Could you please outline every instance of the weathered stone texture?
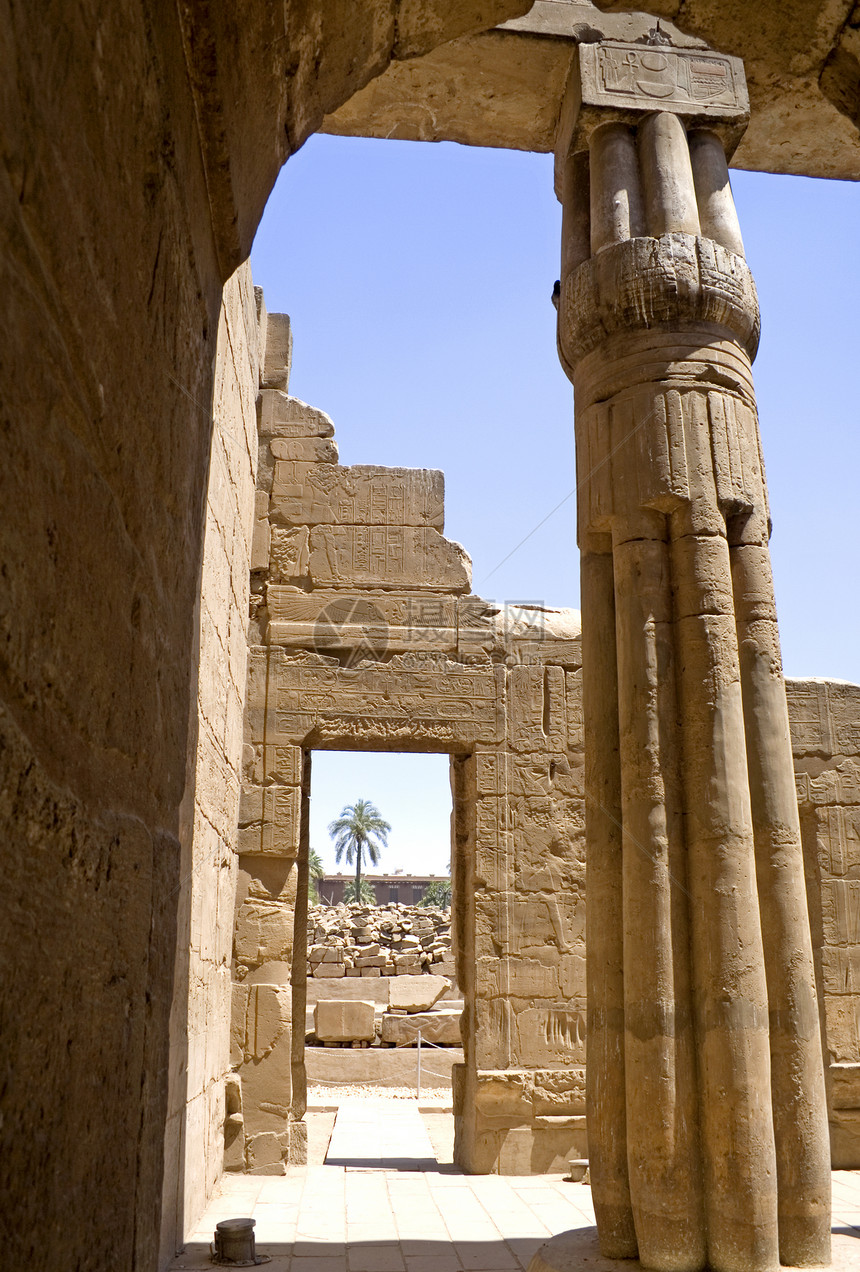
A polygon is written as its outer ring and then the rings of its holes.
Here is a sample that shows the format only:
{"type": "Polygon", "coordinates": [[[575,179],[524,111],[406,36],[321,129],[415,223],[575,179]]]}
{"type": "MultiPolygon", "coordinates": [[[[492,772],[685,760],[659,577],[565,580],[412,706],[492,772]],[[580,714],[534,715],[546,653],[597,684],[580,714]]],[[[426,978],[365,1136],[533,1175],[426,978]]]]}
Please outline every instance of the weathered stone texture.
{"type": "Polygon", "coordinates": [[[317,1003],[314,1008],[314,1031],[318,1039],[323,1042],[344,1042],[373,1040],[375,1032],[375,1006],[373,1002],[360,1000],[324,1000],[317,1003]]]}
{"type": "Polygon", "coordinates": [[[392,1008],[401,1009],[408,1013],[420,1013],[428,1011],[450,987],[450,982],[443,976],[398,976],[391,984],[389,992],[389,1003],[392,1008]]]}
{"type": "MultiPolygon", "coordinates": [[[[444,481],[442,472],[354,465],[347,468],[310,468],[300,483],[291,480],[293,473],[276,464],[273,479],[271,513],[273,519],[290,523],[321,525],[427,526],[442,531],[444,508],[444,481]]],[[[276,459],[287,459],[280,437],[269,444],[276,459]]]]}
{"type": "Polygon", "coordinates": [[[445,975],[432,975],[431,968],[442,974],[451,962],[450,939],[450,910],[390,903],[386,906],[368,907],[352,903],[329,907],[317,905],[310,912],[306,935],[308,975],[319,978],[337,976],[385,979],[384,1002],[388,1002],[388,978],[395,977],[404,984],[396,992],[404,997],[413,996],[416,1011],[430,1006],[451,986],[445,975]]]}
{"type": "Polygon", "coordinates": [[[242,726],[247,655],[247,612],[257,439],[255,398],[259,371],[259,341],[255,300],[249,269],[243,266],[225,287],[218,332],[213,403],[214,428],[207,495],[198,644],[199,668],[193,734],[196,744],[181,812],[183,856],[179,903],[186,940],[178,946],[171,1017],[171,1061],[163,1191],[165,1254],[182,1243],[186,1216],[202,1211],[221,1173],[225,1149],[225,1079],[230,1063],[228,1037],[231,995],[231,934],[236,890],[236,837],[242,757],[242,726]]]}
{"type": "MultiPolygon", "coordinates": [[[[190,944],[192,895],[179,895],[184,875],[179,810],[189,771],[196,768],[195,646],[216,340],[222,285],[245,256],[281,162],[322,120],[389,63],[527,11],[529,0],[474,0],[330,5],[142,6],[125,1],[96,11],[60,3],[46,24],[19,2],[5,13],[0,90],[6,181],[0,203],[3,316],[1,505],[4,511],[2,637],[4,916],[3,1040],[13,1075],[3,1094],[2,1192],[16,1225],[3,1244],[7,1259],[58,1265],[85,1262],[93,1271],[155,1264],[168,1086],[168,1009],[175,945],[190,944]]],[[[857,48],[848,6],[768,3],[682,6],[688,28],[751,60],[755,122],[744,163],[767,168],[768,137],[792,170],[856,176],[857,48]]],[[[487,76],[459,52],[461,81],[509,113],[491,141],[510,145],[513,125],[552,131],[567,67],[546,24],[562,7],[539,5],[540,69],[526,76],[520,49],[510,49],[487,76]],[[501,67],[518,91],[499,91],[501,67]]],[[[484,621],[457,629],[459,650],[499,651],[484,621]]],[[[196,1219],[180,1184],[169,1208],[165,1249],[175,1241],[176,1215],[196,1219]]],[[[194,1100],[185,1127],[191,1143],[204,1144],[203,1100],[194,1100]]],[[[462,120],[464,98],[430,67],[441,102],[448,96],[462,120]]],[[[186,1059],[174,1048],[170,1111],[186,1059]]],[[[188,797],[182,832],[189,844],[195,800],[188,797]]],[[[280,390],[280,352],[265,382],[280,390]]],[[[400,93],[430,118],[419,93],[400,93]]],[[[176,1116],[167,1160],[177,1161],[176,1116]]],[[[679,4],[644,4],[673,15],[679,4]]]]}
{"type": "MultiPolygon", "coordinates": [[[[758,343],[759,313],[726,168],[747,121],[742,63],[725,55],[676,49],[657,30],[645,44],[600,42],[581,47],[574,56],[556,138],[556,190],[563,207],[558,343],[562,364],[574,385],[582,585],[589,934],[587,1096],[590,1175],[602,1252],[659,1270],[790,1266],[829,1262],[829,1158],[812,946],[768,545],[770,525],[750,365],[758,343]]],[[[576,1027],[569,1013],[545,1026],[549,1046],[576,1027]]]]}
{"type": "MultiPolygon", "coordinates": [[[[402,747],[470,757],[454,761],[456,834],[453,853],[457,922],[453,943],[466,1006],[461,1023],[432,1021],[446,1041],[462,1028],[470,1092],[483,1070],[564,1068],[584,1061],[583,803],[579,625],[577,615],[528,607],[500,609],[468,594],[468,560],[460,547],[443,538],[443,481],[440,473],[335,464],[332,453],[318,453],[315,463],[277,457],[303,436],[331,441],[323,414],[289,398],[285,385],[261,392],[258,491],[268,501],[269,561],[253,578],[257,619],[250,653],[245,727],[247,756],[239,832],[243,863],[279,859],[285,872],[299,851],[298,755],[317,746],[402,747]]],[[[551,1126],[529,1105],[507,1149],[486,1124],[477,1103],[469,1098],[458,1116],[457,1159],[471,1171],[532,1170],[531,1161],[552,1162],[554,1170],[582,1148],[582,1108],[560,1110],[551,1126]]],[[[394,973],[391,1005],[414,1010],[431,1005],[430,976],[412,977],[434,958],[415,935],[373,955],[362,955],[344,942],[311,945],[309,965],[315,984],[394,973]],[[401,996],[399,981],[416,982],[419,995],[401,996]]],[[[284,964],[290,911],[286,893],[263,910],[249,899],[239,903],[234,947],[238,975],[284,964]]],[[[417,1031],[392,1019],[385,1041],[404,1043],[417,1031]]],[[[304,1059],[296,1052],[292,1082],[304,1082],[304,1059]]]]}
{"type": "MultiPolygon", "coordinates": [[[[183,868],[178,811],[198,743],[193,735],[199,590],[221,286],[244,259],[278,170],[324,116],[395,57],[416,55],[446,39],[526,10],[527,0],[305,5],[174,6],[123,1],[94,10],[60,2],[35,21],[32,7],[13,2],[4,12],[0,75],[4,181],[0,198],[2,325],[0,506],[4,515],[0,688],[3,716],[4,969],[2,996],[4,1052],[15,1075],[3,1090],[2,1192],[16,1226],[3,1240],[7,1259],[101,1269],[156,1267],[168,1092],[167,1038],[175,946],[189,943],[189,903],[177,911],[183,868]]],[[[175,1247],[175,1215],[197,1218],[179,1195],[169,1214],[163,1257],[175,1247]]],[[[189,1115],[189,1141],[201,1145],[203,1133],[189,1115]]]]}
{"type": "Polygon", "coordinates": [[[463,592],[469,589],[471,578],[471,563],[459,545],[444,539],[439,532],[431,528],[380,525],[368,526],[314,526],[309,535],[307,575],[314,585],[354,588],[410,586],[414,588],[463,592]]]}
{"type": "Polygon", "coordinates": [[[798,799],[800,809],[810,915],[812,924],[828,1093],[832,1161],[834,1168],[860,1169],[860,686],[820,680],[788,680],[787,686],[798,799]]]}
{"type": "Polygon", "coordinates": [[[461,1013],[460,1008],[440,1008],[436,1010],[403,1015],[387,1013],[383,1014],[380,1036],[382,1043],[392,1046],[417,1046],[419,1031],[423,1043],[449,1047],[459,1047],[461,1043],[460,1025],[461,1013]]]}
{"type": "Polygon", "coordinates": [[[647,0],[632,7],[623,0],[538,0],[526,16],[505,23],[501,28],[455,39],[416,61],[395,63],[326,119],[322,130],[338,134],[456,142],[537,151],[552,151],[571,59],[578,43],[587,49],[600,40],[639,45],[639,52],[659,18],[662,31],[674,45],[695,50],[718,49],[745,60],[752,111],[751,125],[734,161],[743,169],[856,179],[860,173],[860,144],[857,127],[860,116],[860,39],[850,0],[797,0],[788,11],[781,0],[763,0],[753,9],[737,0],[702,0],[694,6],[682,0],[647,0]]]}

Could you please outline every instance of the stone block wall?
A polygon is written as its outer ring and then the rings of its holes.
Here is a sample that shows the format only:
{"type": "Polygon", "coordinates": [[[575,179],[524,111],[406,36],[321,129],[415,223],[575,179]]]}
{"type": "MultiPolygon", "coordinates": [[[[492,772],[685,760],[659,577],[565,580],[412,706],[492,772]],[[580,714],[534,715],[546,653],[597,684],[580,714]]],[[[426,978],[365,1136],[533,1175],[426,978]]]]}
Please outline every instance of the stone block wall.
{"type": "Polygon", "coordinates": [[[225,286],[218,329],[212,414],[213,438],[207,489],[205,533],[197,615],[197,686],[189,723],[191,746],[187,784],[181,810],[182,862],[178,895],[180,940],[177,945],[170,1027],[170,1064],[163,1186],[162,1259],[180,1250],[186,1230],[205,1207],[222,1170],[224,1156],[225,1078],[229,1070],[232,935],[236,886],[236,836],[242,752],[242,730],[247,653],[247,612],[257,450],[256,411],[260,355],[257,309],[249,266],[242,266],[225,286]]]}
{"type": "Polygon", "coordinates": [[[585,1154],[584,1085],[585,974],[584,953],[584,817],[578,640],[548,625],[543,633],[525,626],[508,632],[505,672],[505,733],[498,748],[481,747],[454,762],[455,848],[454,855],[457,973],[465,998],[465,1064],[454,1072],[455,1150],[457,1162],[473,1173],[525,1174],[562,1169],[570,1156],[585,1154]]]}
{"type": "Polygon", "coordinates": [[[265,381],[259,401],[260,438],[243,788],[239,823],[240,881],[234,949],[234,1063],[242,1085],[246,1167],[259,1171],[283,1170],[282,1161],[302,1159],[304,1056],[291,1020],[304,1020],[306,926],[298,911],[306,896],[306,827],[302,812],[313,748],[437,751],[451,754],[454,792],[454,956],[466,1006],[463,1019],[465,1062],[456,1084],[457,1159],[470,1170],[522,1172],[558,1167],[571,1153],[583,1153],[584,940],[579,626],[574,612],[501,608],[469,594],[470,562],[462,548],[444,537],[444,482],[439,472],[338,465],[333,424],[324,413],[288,395],[288,384],[265,381]],[[258,1026],[262,985],[280,988],[265,1013],[279,1012],[279,1030],[258,1026]],[[282,1062],[291,1046],[291,1085],[282,1062]]]}
{"type": "Polygon", "coordinates": [[[832,1164],[839,1169],[860,1169],[860,685],[814,679],[787,681],[789,709],[818,988],[830,1124],[832,1164]]]}

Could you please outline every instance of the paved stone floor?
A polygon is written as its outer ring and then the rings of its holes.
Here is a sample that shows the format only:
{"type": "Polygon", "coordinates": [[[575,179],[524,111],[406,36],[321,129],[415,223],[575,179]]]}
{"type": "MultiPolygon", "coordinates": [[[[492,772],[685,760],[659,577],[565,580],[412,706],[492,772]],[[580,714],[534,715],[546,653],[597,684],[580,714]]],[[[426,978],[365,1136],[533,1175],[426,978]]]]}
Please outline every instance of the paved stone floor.
{"type": "MultiPolygon", "coordinates": [[[[208,1247],[216,1223],[223,1218],[251,1216],[256,1220],[257,1251],[273,1256],[269,1272],[521,1272],[548,1237],[564,1230],[593,1225],[590,1188],[554,1177],[463,1176],[446,1160],[445,1137],[426,1117],[405,1101],[362,1099],[345,1101],[338,1112],[324,1164],[295,1167],[284,1177],[225,1176],[218,1192],[173,1270],[209,1268],[208,1247]]],[[[860,1172],[834,1172],[834,1228],[857,1238],[857,1267],[860,1272],[860,1172]]]]}

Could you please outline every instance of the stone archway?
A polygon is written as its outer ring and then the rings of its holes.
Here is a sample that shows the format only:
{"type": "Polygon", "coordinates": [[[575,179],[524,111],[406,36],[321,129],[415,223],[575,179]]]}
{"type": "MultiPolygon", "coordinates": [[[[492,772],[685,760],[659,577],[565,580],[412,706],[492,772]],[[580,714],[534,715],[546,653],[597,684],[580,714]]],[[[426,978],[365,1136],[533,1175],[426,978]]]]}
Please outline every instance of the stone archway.
{"type": "MultiPolygon", "coordinates": [[[[4,540],[2,605],[3,803],[9,976],[3,981],[4,1035],[13,1075],[4,1095],[4,1191],[18,1224],[8,1255],[60,1261],[85,1257],[90,1268],[155,1267],[168,1069],[168,1021],[174,956],[192,931],[189,879],[198,736],[209,698],[196,702],[200,582],[216,332],[223,284],[246,254],[279,166],[325,116],[389,63],[529,8],[526,3],[382,5],[336,7],[328,26],[318,5],[277,10],[250,0],[218,15],[200,3],[176,7],[127,1],[109,11],[54,5],[49,23],[35,23],[27,6],[11,6],[4,48],[3,326],[4,540]]],[[[792,162],[809,172],[837,126],[844,151],[854,142],[851,26],[816,32],[814,47],[804,48],[806,18],[821,6],[803,5],[790,26],[776,1],[755,7],[756,33],[790,59],[803,52],[810,75],[784,77],[770,141],[758,151],[762,168],[792,146],[792,87],[826,86],[839,107],[817,115],[814,144],[792,162]]],[[[217,1104],[185,1131],[177,1153],[202,1154],[208,1127],[217,1125],[217,1104]]],[[[747,43],[743,16],[722,6],[737,48],[747,43]]],[[[176,1000],[183,1030],[190,1010],[180,964],[176,1000]]],[[[165,1174],[183,1210],[175,1160],[165,1174]]],[[[170,1217],[164,1229],[167,1250],[182,1227],[170,1217]]],[[[233,739],[221,736],[222,755],[234,756],[233,739]]],[[[188,1082],[179,1056],[176,1089],[188,1082]]]]}
{"type": "MultiPolygon", "coordinates": [[[[253,0],[226,8],[128,1],[83,9],[60,2],[38,23],[27,6],[12,4],[4,18],[3,96],[3,399],[2,773],[5,873],[3,1031],[11,1078],[3,1093],[3,1193],[18,1222],[8,1255],[59,1263],[80,1260],[93,1269],[154,1268],[182,1242],[182,1160],[204,1160],[209,1126],[220,1127],[216,1095],[201,1096],[200,1111],[165,1148],[172,985],[180,1032],[216,985],[188,985],[184,949],[191,944],[192,902],[211,912],[213,898],[190,890],[198,734],[207,732],[207,685],[198,681],[201,569],[212,424],[215,351],[223,286],[246,256],[277,171],[325,116],[395,57],[418,55],[444,39],[524,11],[525,2],[273,6],[253,0]],[[168,1198],[162,1253],[158,1249],[163,1174],[168,1198]]],[[[180,1046],[173,1055],[175,1091],[188,1089],[190,1056],[180,1046]]],[[[244,581],[239,596],[206,602],[244,616],[244,581]]],[[[226,768],[237,756],[224,729],[217,743],[226,768]]],[[[195,934],[211,921],[195,912],[195,934]]]]}

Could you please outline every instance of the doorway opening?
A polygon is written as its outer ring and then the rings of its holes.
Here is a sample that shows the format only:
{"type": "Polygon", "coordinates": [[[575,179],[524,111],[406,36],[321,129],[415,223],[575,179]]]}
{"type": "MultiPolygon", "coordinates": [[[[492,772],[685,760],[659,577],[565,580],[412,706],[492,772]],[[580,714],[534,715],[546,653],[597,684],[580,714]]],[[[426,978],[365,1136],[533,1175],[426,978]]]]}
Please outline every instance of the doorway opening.
{"type": "MultiPolygon", "coordinates": [[[[463,1003],[456,972],[456,939],[459,895],[451,880],[454,852],[451,759],[445,754],[319,750],[306,753],[307,827],[301,842],[307,845],[307,876],[302,869],[297,900],[294,958],[306,971],[294,981],[293,1019],[305,1022],[304,1062],[307,1099],[308,1160],[311,1165],[335,1160],[351,1164],[367,1160],[368,1146],[356,1149],[347,1136],[332,1133],[344,1101],[366,1100],[408,1102],[421,1117],[436,1157],[423,1166],[449,1165],[453,1159],[452,1068],[464,1060],[460,1027],[463,1003]]],[[[422,1168],[420,1161],[410,1159],[408,1169],[422,1168]]]]}

